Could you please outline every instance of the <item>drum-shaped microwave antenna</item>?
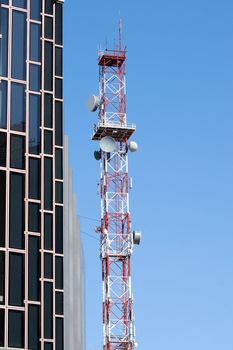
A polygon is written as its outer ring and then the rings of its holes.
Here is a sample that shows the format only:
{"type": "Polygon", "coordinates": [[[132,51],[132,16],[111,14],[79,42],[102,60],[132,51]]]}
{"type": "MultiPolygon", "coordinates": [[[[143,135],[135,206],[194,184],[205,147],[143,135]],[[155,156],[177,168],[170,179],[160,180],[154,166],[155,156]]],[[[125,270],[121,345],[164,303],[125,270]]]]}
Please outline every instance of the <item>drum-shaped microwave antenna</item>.
{"type": "Polygon", "coordinates": [[[90,96],[87,102],[87,106],[89,111],[94,112],[96,111],[100,104],[100,100],[98,96],[94,95],[93,95],[91,96],[90,96]]]}
{"type": "Polygon", "coordinates": [[[129,144],[129,150],[132,152],[136,152],[138,148],[138,146],[136,142],[135,141],[131,141],[129,144]]]}
{"type": "Polygon", "coordinates": [[[115,146],[115,142],[113,138],[109,136],[107,136],[103,137],[100,141],[100,147],[102,151],[110,153],[109,152],[115,151],[114,150],[115,146]]]}

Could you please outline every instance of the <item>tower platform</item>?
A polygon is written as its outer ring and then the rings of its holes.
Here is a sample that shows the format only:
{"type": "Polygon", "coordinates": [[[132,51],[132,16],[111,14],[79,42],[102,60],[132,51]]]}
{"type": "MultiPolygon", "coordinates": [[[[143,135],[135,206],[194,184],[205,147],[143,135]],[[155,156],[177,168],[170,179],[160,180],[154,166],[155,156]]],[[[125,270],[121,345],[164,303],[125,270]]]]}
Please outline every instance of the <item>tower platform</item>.
{"type": "Polygon", "coordinates": [[[92,140],[100,140],[104,137],[106,136],[110,136],[116,140],[117,141],[124,141],[127,139],[129,139],[136,129],[136,125],[134,124],[121,125],[119,124],[105,124],[100,122],[96,125],[94,125],[94,129],[92,137],[92,140]]]}

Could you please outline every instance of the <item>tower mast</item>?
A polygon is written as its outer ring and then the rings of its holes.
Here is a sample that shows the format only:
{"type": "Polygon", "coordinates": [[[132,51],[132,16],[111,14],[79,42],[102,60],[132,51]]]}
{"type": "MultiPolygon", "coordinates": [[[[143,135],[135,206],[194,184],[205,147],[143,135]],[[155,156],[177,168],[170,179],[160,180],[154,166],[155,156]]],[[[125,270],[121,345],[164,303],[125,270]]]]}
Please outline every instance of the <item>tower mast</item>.
{"type": "Polygon", "coordinates": [[[98,122],[94,127],[92,140],[100,140],[100,150],[95,151],[95,158],[100,161],[100,186],[101,208],[100,243],[100,256],[102,264],[102,282],[103,298],[102,302],[103,324],[103,350],[132,350],[136,346],[134,325],[133,300],[131,282],[131,258],[134,244],[140,244],[140,232],[132,232],[129,205],[128,151],[136,151],[137,143],[128,141],[136,128],[135,124],[127,124],[126,111],[126,50],[122,48],[121,29],[121,20],[119,26],[119,45],[113,50],[106,50],[98,53],[99,76],[99,96],[91,96],[87,105],[92,112],[98,110],[98,122]]]}

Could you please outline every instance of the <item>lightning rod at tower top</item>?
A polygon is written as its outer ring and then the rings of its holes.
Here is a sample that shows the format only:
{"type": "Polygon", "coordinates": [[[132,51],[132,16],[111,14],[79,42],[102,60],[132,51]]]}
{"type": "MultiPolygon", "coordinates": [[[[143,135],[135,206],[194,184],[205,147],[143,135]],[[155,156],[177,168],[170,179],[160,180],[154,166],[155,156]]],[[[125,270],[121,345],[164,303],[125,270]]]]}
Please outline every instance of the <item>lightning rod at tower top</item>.
{"type": "Polygon", "coordinates": [[[98,120],[94,127],[92,140],[99,141],[99,147],[94,153],[95,159],[100,161],[100,193],[101,211],[100,226],[96,229],[100,234],[100,255],[102,267],[102,310],[103,332],[103,350],[133,350],[137,345],[135,338],[135,331],[133,305],[131,259],[134,245],[140,245],[141,231],[132,231],[129,203],[129,195],[130,181],[128,169],[128,158],[129,152],[135,152],[138,147],[136,141],[129,141],[136,129],[136,125],[127,122],[126,107],[126,50],[123,46],[122,39],[122,21],[119,20],[118,29],[119,33],[118,44],[111,50],[107,49],[98,51],[99,81],[99,94],[91,96],[88,100],[88,109],[92,112],[98,111],[98,120]]]}

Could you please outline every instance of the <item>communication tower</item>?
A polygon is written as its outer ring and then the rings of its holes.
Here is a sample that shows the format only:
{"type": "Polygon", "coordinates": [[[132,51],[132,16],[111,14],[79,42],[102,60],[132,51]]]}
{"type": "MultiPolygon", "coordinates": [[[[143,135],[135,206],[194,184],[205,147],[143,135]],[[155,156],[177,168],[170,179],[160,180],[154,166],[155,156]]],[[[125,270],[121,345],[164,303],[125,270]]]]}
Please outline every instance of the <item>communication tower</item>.
{"type": "Polygon", "coordinates": [[[98,111],[98,123],[94,125],[92,140],[100,140],[100,149],[94,152],[95,159],[100,160],[100,179],[101,215],[101,225],[97,229],[100,234],[100,256],[102,263],[102,288],[103,298],[102,302],[103,324],[103,350],[131,350],[136,348],[133,306],[133,300],[131,284],[131,256],[133,252],[133,246],[140,243],[141,233],[137,231],[132,232],[129,205],[129,190],[130,184],[128,172],[128,155],[129,151],[133,152],[137,150],[137,144],[133,141],[129,142],[129,139],[136,129],[136,125],[127,123],[126,112],[126,48],[122,49],[121,30],[121,21],[119,27],[119,42],[117,47],[113,50],[98,51],[99,79],[99,96],[92,95],[88,101],[88,109],[93,112],[98,111]]]}

